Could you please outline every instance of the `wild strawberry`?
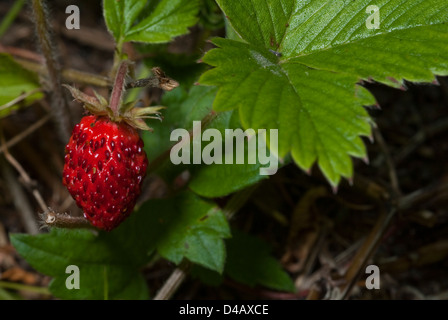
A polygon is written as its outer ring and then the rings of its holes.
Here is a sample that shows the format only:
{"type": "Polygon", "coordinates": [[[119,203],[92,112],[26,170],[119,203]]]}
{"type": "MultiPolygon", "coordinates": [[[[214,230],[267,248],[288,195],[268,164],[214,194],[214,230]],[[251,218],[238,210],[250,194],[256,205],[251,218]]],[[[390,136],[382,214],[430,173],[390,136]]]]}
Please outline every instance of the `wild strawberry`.
{"type": "Polygon", "coordinates": [[[83,117],[80,123],[76,125],[66,149],[65,164],[63,174],[63,183],[75,200],[78,206],[83,209],[85,218],[89,220],[95,226],[101,229],[110,230],[121,223],[132,212],[137,198],[140,194],[142,181],[145,175],[148,163],[145,151],[143,149],[143,142],[139,136],[137,130],[124,122],[117,123],[112,121],[107,117],[91,115],[83,117]]]}
{"type": "Polygon", "coordinates": [[[127,65],[125,70],[120,69],[111,96],[110,103],[104,98],[95,93],[96,97],[89,96],[74,88],[66,86],[71,92],[74,98],[84,103],[85,108],[93,115],[84,116],[74,128],[70,139],[66,147],[65,163],[63,173],[63,183],[84,213],[84,217],[97,227],[109,231],[116,227],[126,218],[130,215],[141,192],[141,187],[148,163],[147,157],[143,147],[143,143],[136,129],[150,130],[142,118],[153,118],[149,114],[158,114],[159,107],[134,108],[135,103],[121,105],[121,92],[127,69],[127,65]]]}

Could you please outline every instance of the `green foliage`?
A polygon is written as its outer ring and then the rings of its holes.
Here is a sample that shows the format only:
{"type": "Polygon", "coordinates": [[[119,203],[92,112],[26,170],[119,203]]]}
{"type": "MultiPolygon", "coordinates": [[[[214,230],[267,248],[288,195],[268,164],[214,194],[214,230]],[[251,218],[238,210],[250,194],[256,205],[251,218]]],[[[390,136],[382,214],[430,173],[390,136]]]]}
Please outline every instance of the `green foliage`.
{"type": "Polygon", "coordinates": [[[207,69],[207,65],[196,62],[200,59],[202,54],[200,51],[191,53],[176,53],[170,52],[169,44],[137,44],[136,46],[143,55],[149,55],[150,57],[144,59],[144,64],[149,68],[156,66],[160,67],[165,73],[169,75],[181,84],[182,87],[187,88],[191,87],[203,72],[207,69]]]}
{"type": "Polygon", "coordinates": [[[205,73],[199,80],[201,84],[218,86],[219,90],[213,108],[218,111],[239,108],[242,126],[246,128],[279,129],[279,155],[284,156],[290,151],[296,163],[305,170],[309,170],[316,161],[331,184],[336,187],[341,177],[352,177],[353,171],[350,156],[365,157],[366,153],[361,136],[370,136],[370,120],[366,111],[361,107],[376,104],[373,96],[358,84],[360,79],[372,79],[391,85],[399,86],[404,79],[412,81],[432,81],[435,75],[444,75],[448,73],[447,11],[445,3],[436,0],[428,1],[415,0],[404,2],[400,0],[390,1],[329,1],[323,0],[305,1],[285,0],[262,2],[227,0],[217,0],[219,5],[234,29],[244,42],[222,39],[213,40],[219,48],[209,51],[202,60],[216,68],[205,73]],[[380,10],[380,29],[367,29],[366,21],[370,14],[366,12],[367,5],[376,4],[380,10]]]}
{"type": "Polygon", "coordinates": [[[198,24],[203,27],[210,30],[216,30],[220,28],[224,27],[224,19],[221,11],[214,0],[202,0],[202,4],[199,16],[199,20],[198,24]]]}
{"type": "Polygon", "coordinates": [[[52,229],[50,233],[35,236],[24,234],[13,234],[10,239],[16,250],[37,270],[54,278],[49,286],[52,294],[64,299],[147,299],[149,295],[147,286],[139,270],[150,261],[151,255],[156,250],[164,257],[177,264],[184,258],[215,271],[222,272],[226,253],[223,239],[230,236],[228,224],[223,214],[213,205],[189,193],[171,199],[149,201],[116,229],[110,232],[95,232],[83,230],[74,230],[52,229]],[[70,291],[66,286],[67,273],[66,268],[71,265],[76,265],[80,271],[80,289],[70,291]]]}
{"type": "MultiPolygon", "coordinates": [[[[226,129],[278,129],[278,155],[283,159],[292,158],[299,167],[308,171],[316,162],[332,186],[337,186],[341,179],[353,177],[352,157],[365,158],[367,153],[362,138],[371,135],[372,120],[364,107],[377,104],[372,94],[361,85],[363,81],[375,81],[394,87],[402,87],[405,81],[432,82],[437,75],[448,75],[448,14],[446,1],[436,0],[340,0],[274,0],[262,1],[230,0],[206,0],[103,0],[105,23],[117,42],[117,52],[121,53],[125,41],[143,42],[136,47],[153,57],[143,59],[147,67],[159,66],[182,85],[178,88],[164,94],[160,104],[166,106],[163,122],[151,121],[154,133],[144,132],[142,136],[151,164],[176,143],[170,139],[172,131],[179,128],[191,130],[193,122],[213,118],[203,129],[214,128],[224,134],[226,129]],[[198,55],[208,47],[195,44],[188,54],[170,53],[168,41],[187,32],[198,21],[202,38],[225,26],[227,39],[216,37],[212,41],[217,47],[207,52],[202,60],[207,64],[197,64],[198,55]],[[372,13],[365,9],[372,4],[379,7],[379,28],[367,28],[366,21],[372,13]],[[199,78],[200,86],[191,86],[199,78]]],[[[49,233],[36,236],[17,234],[10,239],[18,252],[37,270],[52,277],[50,291],[57,297],[67,299],[147,299],[150,294],[140,270],[158,255],[176,264],[186,259],[194,264],[193,272],[205,282],[217,285],[226,276],[250,286],[264,286],[276,290],[293,291],[295,286],[276,258],[271,255],[269,246],[258,238],[233,230],[232,235],[225,214],[213,202],[201,198],[224,197],[257,183],[266,176],[260,176],[261,164],[226,164],[221,164],[187,164],[175,166],[169,160],[155,172],[170,182],[186,169],[192,174],[187,188],[175,196],[146,202],[119,227],[111,232],[69,231],[54,229],[49,233]],[[80,290],[67,290],[65,283],[68,265],[76,265],[81,269],[80,290]]],[[[0,106],[23,94],[40,87],[35,75],[25,71],[8,56],[0,54],[0,106]]],[[[28,105],[43,94],[35,93],[26,98],[22,105],[28,105]]],[[[9,114],[17,105],[0,110],[0,117],[9,114]]],[[[123,58],[120,54],[115,54],[115,60],[123,58]]],[[[209,143],[202,141],[201,150],[209,143]]]]}
{"type": "Polygon", "coordinates": [[[147,150],[150,162],[175,143],[169,140],[171,133],[174,129],[183,128],[188,130],[192,129],[193,121],[199,121],[211,111],[212,103],[216,93],[215,88],[209,87],[193,87],[188,91],[182,86],[172,91],[165,93],[160,104],[167,107],[163,112],[164,121],[160,122],[152,121],[151,126],[155,132],[142,132],[142,138],[145,144],[145,150],[147,150]]]}
{"type": "Polygon", "coordinates": [[[0,54],[0,86],[2,89],[0,93],[0,118],[9,115],[14,110],[22,106],[27,106],[36,100],[41,99],[44,95],[40,92],[38,92],[30,94],[32,91],[40,88],[39,82],[36,75],[24,69],[7,54],[0,54]],[[9,103],[23,94],[28,94],[30,95],[18,104],[9,105],[9,103]]]}
{"type": "Polygon", "coordinates": [[[192,191],[202,196],[211,198],[216,197],[222,197],[242,189],[258,182],[263,179],[267,179],[267,176],[260,175],[259,171],[261,167],[259,164],[224,164],[204,165],[193,171],[193,175],[189,185],[192,191]]]}
{"type": "Polygon", "coordinates": [[[244,233],[234,229],[232,233],[232,238],[227,241],[228,253],[228,262],[226,265],[226,272],[230,277],[239,282],[248,284],[249,286],[260,285],[277,290],[294,291],[294,285],[290,277],[282,268],[278,260],[270,255],[271,248],[265,242],[258,238],[244,233]]]}
{"type": "MultiPolygon", "coordinates": [[[[154,132],[145,132],[141,134],[145,144],[145,148],[151,161],[176,142],[170,141],[171,132],[176,128],[192,129],[193,121],[199,121],[211,112],[212,103],[217,91],[214,87],[194,86],[188,92],[182,87],[164,95],[161,104],[168,107],[164,112],[164,122],[151,122],[154,132]]],[[[177,165],[174,169],[171,163],[160,172],[168,181],[184,170],[191,170],[192,177],[189,187],[199,195],[207,197],[218,197],[227,195],[259,181],[267,177],[259,174],[260,163],[253,164],[226,164],[224,158],[221,164],[201,164],[177,165]]],[[[207,127],[220,130],[224,136],[225,129],[235,129],[240,128],[239,120],[237,114],[232,111],[220,113],[207,127]]],[[[204,141],[201,146],[204,147],[210,142],[204,141]]],[[[245,151],[247,155],[247,143],[245,151]]]]}
{"type": "Polygon", "coordinates": [[[104,10],[104,15],[107,26],[119,45],[126,41],[131,41],[151,43],[157,43],[168,42],[173,38],[188,32],[188,28],[196,23],[199,6],[199,0],[164,0],[160,1],[155,5],[155,1],[137,0],[116,1],[114,0],[104,0],[103,6],[104,10]]]}
{"type": "Polygon", "coordinates": [[[36,270],[53,277],[49,290],[57,297],[65,299],[146,299],[149,295],[145,282],[138,270],[147,260],[146,250],[135,250],[134,243],[135,238],[126,239],[125,235],[134,232],[123,224],[119,229],[109,234],[100,233],[98,237],[93,232],[82,230],[69,230],[53,229],[50,233],[34,236],[23,234],[16,234],[11,236],[11,241],[16,249],[36,270]],[[65,282],[68,276],[65,269],[71,265],[75,265],[79,268],[80,276],[80,289],[67,289],[65,282]],[[118,235],[121,241],[115,240],[112,236],[118,235]]]}
{"type": "Polygon", "coordinates": [[[230,232],[227,221],[221,211],[217,209],[215,205],[204,201],[191,193],[185,193],[169,199],[157,200],[152,200],[147,202],[140,208],[139,212],[148,216],[147,224],[148,228],[146,240],[150,243],[150,249],[157,250],[160,255],[177,264],[184,258],[218,272],[222,272],[225,260],[226,253],[223,238],[230,237],[230,232]]]}
{"type": "MultiPolygon", "coordinates": [[[[231,238],[226,241],[227,249],[227,259],[224,271],[224,275],[229,277],[236,281],[252,287],[258,285],[277,290],[294,292],[294,285],[289,275],[283,269],[278,260],[270,254],[271,249],[265,242],[258,238],[234,229],[233,229],[231,238]]],[[[215,286],[220,285],[223,278],[215,273],[199,268],[193,269],[193,275],[198,277],[205,283],[215,286]]]]}

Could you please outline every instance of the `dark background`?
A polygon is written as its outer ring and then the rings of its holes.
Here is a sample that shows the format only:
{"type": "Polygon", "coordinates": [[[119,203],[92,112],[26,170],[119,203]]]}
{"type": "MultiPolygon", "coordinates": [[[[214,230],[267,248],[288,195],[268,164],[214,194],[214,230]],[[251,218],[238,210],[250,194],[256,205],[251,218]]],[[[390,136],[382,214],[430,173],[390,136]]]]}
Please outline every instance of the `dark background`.
{"type": "MultiPolygon", "coordinates": [[[[364,84],[375,96],[381,108],[368,110],[378,127],[374,129],[373,141],[365,139],[370,163],[354,158],[355,174],[352,185],[344,181],[335,194],[315,167],[309,176],[292,164],[285,166],[274,176],[262,183],[246,205],[231,222],[234,226],[261,237],[273,246],[275,255],[294,280],[299,290],[295,294],[279,292],[257,287],[253,288],[226,279],[220,287],[206,286],[193,277],[188,277],[173,298],[180,299],[327,299],[344,283],[346,270],[358,271],[349,299],[448,299],[448,278],[445,273],[448,266],[448,174],[446,165],[448,158],[448,78],[438,77],[438,85],[406,83],[402,91],[374,83],[364,84]],[[366,290],[364,264],[377,264],[381,272],[381,288],[377,290],[366,290]],[[372,254],[368,254],[367,243],[372,247],[372,254]],[[357,269],[352,266],[360,263],[357,269]]],[[[114,44],[104,25],[100,1],[52,1],[50,10],[62,68],[70,68],[106,75],[112,65],[114,44]],[[81,12],[81,29],[76,31],[65,30],[65,6],[77,4],[81,12]]],[[[36,272],[18,256],[8,239],[8,233],[28,232],[23,216],[14,201],[26,202],[37,220],[39,209],[27,186],[23,184],[17,172],[0,156],[0,279],[35,286],[45,286],[50,279],[36,272]],[[11,182],[23,189],[20,195],[13,191],[11,182]]],[[[61,182],[64,143],[57,138],[54,124],[50,121],[11,148],[10,152],[22,166],[50,206],[75,215],[79,212],[61,182]]],[[[3,51],[18,48],[39,54],[29,9],[25,8],[0,41],[3,51]]],[[[47,114],[48,104],[44,100],[0,120],[0,127],[7,142],[47,114]]],[[[205,43],[204,35],[224,35],[224,29],[205,30],[203,24],[192,28],[190,34],[176,39],[167,49],[172,54],[189,54],[190,58],[199,56],[211,46],[205,43]]],[[[175,267],[169,262],[161,261],[144,271],[149,286],[153,291],[160,287],[175,267]]],[[[27,299],[47,299],[50,297],[21,290],[18,294],[27,299]]],[[[13,1],[1,0],[0,5],[0,18],[7,13],[13,1]]],[[[148,90],[147,97],[153,101],[160,99],[161,91],[148,90]]],[[[71,108],[77,120],[83,114],[78,104],[71,103],[71,108]]],[[[138,58],[140,53],[130,46],[129,50],[138,58]]],[[[225,203],[225,199],[216,199],[218,203],[225,203]]],[[[157,183],[156,176],[150,183],[157,183]]]]}

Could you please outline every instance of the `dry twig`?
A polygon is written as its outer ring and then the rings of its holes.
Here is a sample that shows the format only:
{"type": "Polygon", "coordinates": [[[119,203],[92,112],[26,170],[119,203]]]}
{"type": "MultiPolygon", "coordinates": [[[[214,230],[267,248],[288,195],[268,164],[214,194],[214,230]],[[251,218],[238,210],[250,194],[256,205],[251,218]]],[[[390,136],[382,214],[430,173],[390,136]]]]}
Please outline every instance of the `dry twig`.
{"type": "Polygon", "coordinates": [[[0,146],[0,154],[4,153],[8,148],[10,148],[18,143],[38,129],[46,123],[51,117],[50,115],[46,115],[22,132],[1,145],[0,146]]]}

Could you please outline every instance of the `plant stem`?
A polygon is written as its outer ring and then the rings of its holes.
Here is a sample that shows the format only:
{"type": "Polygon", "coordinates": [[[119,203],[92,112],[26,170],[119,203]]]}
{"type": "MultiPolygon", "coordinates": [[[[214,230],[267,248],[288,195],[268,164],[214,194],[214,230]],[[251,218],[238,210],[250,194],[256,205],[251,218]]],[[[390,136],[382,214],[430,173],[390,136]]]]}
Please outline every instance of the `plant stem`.
{"type": "Polygon", "coordinates": [[[351,264],[344,277],[346,281],[346,285],[342,289],[339,295],[334,298],[339,299],[346,299],[349,297],[350,293],[356,282],[364,271],[369,258],[373,255],[397,211],[394,207],[387,212],[383,209],[380,216],[377,220],[373,228],[352,260],[351,264]]]}
{"type": "Polygon", "coordinates": [[[50,117],[51,116],[47,115],[42,118],[30,126],[19,134],[15,136],[6,142],[1,144],[0,147],[0,154],[4,153],[9,148],[15,145],[21,141],[29,135],[33,133],[42,126],[49,121],[50,117]]]}
{"type": "MultiPolygon", "coordinates": [[[[153,75],[127,83],[125,89],[139,88],[144,87],[155,87],[160,88],[166,91],[170,91],[179,86],[179,83],[166,75],[160,68],[154,67],[152,70],[153,75]]],[[[64,81],[80,83],[80,84],[91,85],[101,87],[110,87],[113,85],[109,78],[95,74],[81,71],[74,69],[62,69],[61,74],[64,81]]],[[[14,60],[26,69],[46,76],[48,75],[47,70],[43,68],[40,63],[17,57],[14,57],[14,60]]],[[[0,52],[8,52],[8,50],[2,50],[0,45],[0,52]]],[[[131,99],[127,100],[131,102],[131,99]]]]}
{"type": "Polygon", "coordinates": [[[174,270],[161,289],[157,293],[153,300],[166,300],[170,299],[181,284],[185,280],[186,276],[186,272],[185,269],[191,264],[186,260],[184,259],[179,266],[174,270]]]}
{"type": "Polygon", "coordinates": [[[69,140],[70,134],[70,130],[72,126],[70,113],[61,85],[60,67],[55,55],[56,48],[53,44],[53,40],[50,33],[50,26],[47,11],[44,0],[32,0],[32,6],[35,26],[40,47],[40,48],[45,59],[45,63],[48,71],[51,103],[51,107],[53,114],[53,118],[56,124],[61,141],[64,143],[69,140]]]}
{"type": "Polygon", "coordinates": [[[121,105],[125,84],[125,80],[128,70],[129,65],[127,61],[122,61],[118,69],[114,83],[109,103],[109,106],[112,110],[115,117],[118,117],[119,113],[119,109],[121,105]]]}
{"type": "Polygon", "coordinates": [[[123,54],[123,45],[124,43],[123,38],[121,38],[117,40],[116,46],[113,59],[113,65],[109,74],[109,77],[112,79],[116,77],[116,74],[118,69],[121,62],[121,61],[125,60],[125,58],[123,54]]]}
{"type": "MultiPolygon", "coordinates": [[[[137,90],[126,91],[126,95],[124,99],[125,103],[132,102],[138,100],[141,95],[143,90],[139,86],[137,90]]],[[[138,79],[147,78],[150,76],[150,71],[144,66],[143,66],[139,68],[137,76],[138,79]]],[[[133,82],[129,83],[127,83],[125,87],[126,90],[131,88],[130,86],[133,82]]]]}
{"type": "Polygon", "coordinates": [[[98,75],[85,72],[73,69],[63,69],[62,72],[62,78],[67,80],[69,81],[73,81],[79,83],[87,84],[100,87],[108,87],[112,85],[112,83],[109,79],[109,78],[98,75]]]}
{"type": "Polygon", "coordinates": [[[11,289],[16,290],[20,290],[32,292],[45,295],[51,295],[49,289],[45,287],[31,286],[18,283],[8,282],[4,281],[0,281],[0,288],[11,289]]]}
{"type": "Polygon", "coordinates": [[[36,220],[33,210],[22,187],[13,173],[11,167],[5,163],[2,158],[0,162],[2,170],[2,174],[8,187],[11,196],[15,207],[18,213],[21,218],[22,222],[27,233],[34,235],[39,233],[39,229],[36,220]]]}
{"type": "Polygon", "coordinates": [[[85,218],[81,217],[73,217],[67,214],[63,214],[52,211],[48,211],[42,214],[41,213],[41,218],[44,224],[45,225],[51,227],[74,229],[82,228],[87,229],[97,229],[89,223],[85,218]]]}
{"type": "Polygon", "coordinates": [[[16,0],[14,4],[2,21],[0,25],[0,39],[13,22],[21,10],[26,1],[27,0],[16,0]]]}
{"type": "Polygon", "coordinates": [[[41,87],[28,92],[24,92],[24,93],[3,105],[0,106],[0,111],[5,110],[12,107],[16,104],[37,93],[42,91],[41,87]]]}
{"type": "Polygon", "coordinates": [[[40,207],[44,211],[48,208],[42,196],[38,190],[34,185],[30,177],[21,165],[9,152],[5,145],[4,137],[2,132],[0,132],[0,140],[4,155],[7,161],[17,170],[26,186],[32,190],[32,193],[40,207]]]}
{"type": "Polygon", "coordinates": [[[152,68],[153,76],[137,80],[127,84],[126,89],[141,87],[157,87],[162,89],[166,91],[170,91],[179,86],[178,82],[170,78],[158,67],[152,68]]]}
{"type": "MultiPolygon", "coordinates": [[[[107,87],[112,86],[112,82],[106,77],[77,70],[73,69],[62,69],[61,74],[64,81],[80,83],[80,84],[91,85],[101,87],[107,87]]],[[[15,57],[14,60],[26,69],[40,74],[48,77],[48,72],[43,68],[41,64],[27,60],[15,57]]]]}

